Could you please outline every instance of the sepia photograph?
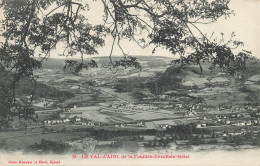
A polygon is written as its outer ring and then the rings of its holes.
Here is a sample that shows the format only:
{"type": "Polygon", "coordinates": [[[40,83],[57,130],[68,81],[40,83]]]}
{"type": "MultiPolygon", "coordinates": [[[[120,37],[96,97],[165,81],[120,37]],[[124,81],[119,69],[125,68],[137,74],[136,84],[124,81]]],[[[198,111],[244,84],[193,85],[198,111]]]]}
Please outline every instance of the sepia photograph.
{"type": "Polygon", "coordinates": [[[218,166],[231,165],[260,165],[260,9],[260,1],[256,0],[0,0],[0,166],[31,166],[126,165],[197,165],[214,165],[218,166]]]}

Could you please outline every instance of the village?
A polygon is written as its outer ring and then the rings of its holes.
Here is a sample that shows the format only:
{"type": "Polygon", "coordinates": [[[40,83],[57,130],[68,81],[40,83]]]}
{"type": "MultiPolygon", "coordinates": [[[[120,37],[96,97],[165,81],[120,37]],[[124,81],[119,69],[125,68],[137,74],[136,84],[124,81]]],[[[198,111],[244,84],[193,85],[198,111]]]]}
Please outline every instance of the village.
{"type": "MultiPolygon", "coordinates": [[[[166,148],[174,150],[186,150],[221,149],[226,148],[233,149],[239,146],[245,146],[245,148],[259,144],[258,139],[260,128],[260,106],[243,103],[244,101],[241,97],[246,96],[234,85],[235,79],[226,76],[223,72],[219,72],[213,77],[208,78],[198,75],[194,75],[189,79],[183,78],[181,83],[186,89],[167,90],[160,94],[153,93],[146,87],[137,90],[141,96],[139,99],[127,92],[119,92],[115,89],[118,82],[122,79],[136,78],[141,79],[152,76],[155,71],[159,71],[163,72],[168,67],[160,67],[154,71],[146,65],[147,61],[143,61],[144,68],[141,72],[135,69],[119,70],[116,74],[111,74],[111,71],[100,68],[87,70],[78,75],[49,69],[36,71],[39,76],[37,81],[67,94],[65,98],[62,93],[60,97],[44,96],[37,97],[31,102],[32,95],[24,95],[17,97],[17,101],[26,104],[31,103],[35,111],[36,121],[31,121],[16,120],[11,124],[13,132],[22,130],[27,134],[23,138],[32,136],[59,141],[53,138],[57,135],[65,135],[62,140],[67,141],[74,147],[84,151],[84,147],[92,147],[89,149],[98,150],[111,149],[111,147],[117,149],[123,146],[126,146],[124,142],[136,142],[132,146],[138,149],[149,150],[159,148],[166,148]],[[234,102],[227,102],[231,96],[239,94],[234,102]],[[250,138],[247,141],[243,138],[250,138]],[[71,137],[75,141],[70,141],[71,137]],[[85,142],[83,146],[81,142],[85,142]]],[[[30,138],[34,139],[26,144],[29,144],[34,141],[39,143],[39,139],[30,138]]],[[[12,138],[6,140],[8,143],[12,138]]]]}
{"type": "MultiPolygon", "coordinates": [[[[77,107],[55,110],[58,114],[57,118],[45,120],[43,126],[54,129],[58,126],[64,126],[73,130],[81,131],[90,130],[88,129],[111,131],[136,131],[145,132],[150,130],[153,131],[163,132],[166,134],[150,136],[141,134],[133,138],[138,142],[138,147],[144,148],[161,147],[167,146],[168,148],[178,150],[190,149],[217,148],[225,148],[221,145],[226,144],[226,148],[234,146],[236,143],[229,140],[231,137],[250,135],[253,137],[259,135],[260,127],[260,111],[258,107],[249,106],[241,107],[235,107],[227,108],[223,107],[215,108],[209,108],[206,104],[200,103],[191,105],[177,104],[173,105],[169,108],[161,110],[162,105],[140,104],[112,104],[100,103],[99,107],[94,110],[91,114],[85,114],[89,109],[93,109],[93,107],[77,107]],[[202,131],[201,133],[193,133],[190,139],[186,139],[173,134],[168,134],[171,130],[175,130],[175,128],[184,125],[195,125],[195,128],[202,131]],[[102,116],[99,122],[97,116],[102,116]],[[194,140],[199,137],[199,143],[194,140]],[[131,110],[132,114],[126,114],[131,110]],[[148,114],[145,116],[140,116],[143,114],[148,114]],[[200,148],[196,147],[201,144],[200,148]]],[[[97,148],[101,148],[105,146],[114,146],[115,142],[111,140],[96,144],[97,148]]],[[[49,114],[46,111],[41,114],[49,114]]],[[[37,115],[41,116],[39,111],[37,115]]]]}

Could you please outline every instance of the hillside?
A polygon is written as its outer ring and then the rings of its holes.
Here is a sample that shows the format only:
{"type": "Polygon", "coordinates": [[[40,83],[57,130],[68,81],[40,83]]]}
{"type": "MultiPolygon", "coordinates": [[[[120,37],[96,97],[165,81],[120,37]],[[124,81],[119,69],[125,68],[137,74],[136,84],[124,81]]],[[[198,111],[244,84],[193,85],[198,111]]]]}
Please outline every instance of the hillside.
{"type": "Polygon", "coordinates": [[[209,65],[206,63],[203,64],[203,74],[201,75],[199,71],[199,66],[189,66],[182,71],[182,84],[192,89],[193,90],[187,94],[190,96],[203,98],[205,102],[209,105],[213,106],[226,105],[230,106],[233,105],[244,105],[251,104],[255,105],[260,103],[260,62],[250,61],[247,65],[246,70],[234,76],[230,76],[225,73],[218,68],[214,70],[209,70],[209,65]],[[195,91],[192,87],[198,87],[195,91]]]}
{"type": "MultiPolygon", "coordinates": [[[[40,97],[49,98],[55,98],[61,101],[70,98],[74,96],[72,93],[67,92],[58,90],[52,87],[42,83],[37,82],[35,87],[33,82],[31,81],[27,78],[22,78],[17,85],[18,85],[15,90],[16,96],[17,97],[23,96],[26,95],[31,95],[35,89],[35,92],[34,97],[37,98],[42,98],[40,97]]],[[[3,85],[1,86],[6,87],[11,84],[10,79],[13,75],[12,74],[10,75],[9,73],[9,75],[0,80],[0,85],[3,85]]],[[[0,88],[1,93],[4,93],[2,88],[1,90],[0,88]]],[[[3,70],[0,74],[1,75],[3,75],[3,70]]]]}
{"type": "MultiPolygon", "coordinates": [[[[138,62],[142,63],[143,62],[148,63],[146,64],[150,67],[154,67],[163,66],[169,64],[170,64],[171,60],[173,60],[174,59],[170,57],[154,56],[143,56],[133,55],[133,57],[136,57],[138,62]]],[[[63,68],[65,64],[65,60],[75,60],[80,61],[81,59],[66,58],[62,59],[48,58],[48,59],[43,61],[42,64],[42,68],[45,69],[59,70],[63,69],[63,68]]],[[[101,64],[108,64],[110,60],[109,59],[107,56],[102,56],[98,57],[92,57],[94,58],[88,57],[89,58],[85,59],[85,62],[90,61],[88,60],[93,59],[97,63],[99,67],[103,65],[101,64]]],[[[123,59],[123,57],[121,56],[115,56],[112,58],[114,62],[115,61],[123,59]]]]}
{"type": "Polygon", "coordinates": [[[238,75],[232,76],[228,75],[220,69],[218,67],[211,71],[209,62],[202,63],[203,71],[201,75],[199,66],[193,65],[186,66],[181,69],[177,65],[168,67],[165,72],[161,72],[149,77],[128,77],[119,79],[114,88],[119,92],[128,92],[140,100],[150,99],[182,102],[194,102],[203,100],[210,106],[214,107],[224,105],[230,106],[233,105],[249,105],[247,104],[257,105],[260,101],[260,62],[249,62],[247,65],[247,70],[236,74],[238,75]]]}

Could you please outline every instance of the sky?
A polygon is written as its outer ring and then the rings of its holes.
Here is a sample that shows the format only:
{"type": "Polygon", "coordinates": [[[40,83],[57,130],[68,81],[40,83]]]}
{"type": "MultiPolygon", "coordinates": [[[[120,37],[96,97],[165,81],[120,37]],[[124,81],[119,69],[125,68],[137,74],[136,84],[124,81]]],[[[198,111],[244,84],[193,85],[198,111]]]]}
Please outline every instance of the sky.
{"type": "MultiPolygon", "coordinates": [[[[211,34],[213,31],[215,37],[219,36],[223,32],[227,38],[233,32],[235,32],[236,36],[234,39],[244,42],[244,49],[252,52],[255,57],[260,58],[260,30],[259,26],[260,22],[260,0],[230,0],[230,6],[231,10],[234,10],[235,16],[232,15],[231,17],[227,19],[221,18],[215,23],[204,25],[199,25],[199,27],[203,33],[211,34]]],[[[124,52],[130,55],[152,55],[152,51],[154,47],[141,48],[136,44],[127,40],[121,41],[121,45],[124,50],[124,52]]],[[[95,3],[90,4],[91,12],[89,12],[87,16],[90,21],[97,23],[102,22],[102,11],[101,2],[96,1],[95,3]],[[96,15],[88,15],[93,12],[96,15]]],[[[112,38],[106,38],[105,45],[104,47],[98,49],[99,55],[97,56],[109,56],[112,43],[112,38]]],[[[154,56],[174,56],[166,50],[161,48],[157,48],[154,56]]],[[[57,55],[63,50],[58,47],[58,49],[51,52],[51,58],[64,58],[57,55]]],[[[115,46],[113,54],[116,55],[122,55],[121,50],[115,46]]],[[[74,56],[75,59],[80,56],[74,56]]]]}
{"type": "MultiPolygon", "coordinates": [[[[234,17],[233,14],[230,18],[224,19],[226,18],[221,18],[215,23],[204,25],[199,26],[203,33],[212,34],[210,33],[214,32],[214,37],[221,36],[219,35],[223,32],[228,39],[233,31],[236,35],[234,39],[244,42],[244,49],[252,52],[254,56],[260,58],[260,25],[259,27],[260,21],[260,0],[230,0],[229,8],[234,11],[234,17]]],[[[152,55],[152,51],[154,47],[141,48],[136,44],[127,40],[121,42],[121,45],[125,53],[132,55],[152,55]]],[[[102,17],[100,17],[100,9],[99,5],[103,5],[95,2],[90,8],[95,15],[88,17],[91,21],[98,23],[102,21],[102,17]]],[[[100,56],[108,56],[110,52],[112,42],[112,38],[106,38],[106,45],[98,50],[100,56]]],[[[168,51],[164,49],[157,48],[154,56],[174,56],[168,51]]],[[[121,51],[118,47],[114,47],[114,55],[122,55],[121,51]]]]}
{"type": "Polygon", "coordinates": [[[260,46],[259,48],[260,42],[260,1],[254,0],[231,0],[230,3],[230,7],[233,11],[234,9],[235,16],[231,16],[231,17],[225,20],[226,19],[220,19],[217,23],[211,24],[200,28],[202,29],[206,32],[211,31],[215,31],[215,34],[223,32],[225,34],[230,34],[235,31],[236,37],[235,39],[242,41],[246,45],[243,47],[247,50],[252,51],[253,55],[259,58],[260,58],[260,46]]]}

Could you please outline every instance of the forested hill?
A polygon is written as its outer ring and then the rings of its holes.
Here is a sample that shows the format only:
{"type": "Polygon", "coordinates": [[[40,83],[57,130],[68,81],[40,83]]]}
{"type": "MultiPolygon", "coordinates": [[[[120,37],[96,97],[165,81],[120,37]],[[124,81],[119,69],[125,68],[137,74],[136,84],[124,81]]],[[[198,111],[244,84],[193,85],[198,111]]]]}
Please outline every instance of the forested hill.
{"type": "MultiPolygon", "coordinates": [[[[42,83],[37,82],[36,84],[36,88],[33,82],[26,78],[22,78],[19,82],[17,87],[15,88],[16,96],[18,97],[24,95],[30,95],[35,91],[34,97],[36,98],[40,97],[49,98],[56,98],[59,100],[63,100],[74,96],[74,95],[68,92],[61,91],[42,83]]],[[[10,80],[9,82],[10,78],[9,77],[14,76],[9,74],[7,79],[7,77],[4,77],[0,79],[1,90],[0,88],[1,93],[5,93],[3,91],[4,86],[5,88],[11,85],[10,80]]],[[[0,75],[2,76],[3,75],[3,71],[0,71],[0,75]]]]}
{"type": "MultiPolygon", "coordinates": [[[[146,61],[150,67],[155,67],[169,65],[170,63],[174,58],[172,57],[154,56],[145,56],[133,55],[133,57],[137,58],[137,62],[142,62],[146,61]]],[[[42,63],[42,67],[43,69],[62,70],[65,64],[65,61],[68,60],[74,60],[79,61],[82,59],[76,59],[64,58],[58,59],[52,58],[48,58],[48,59],[43,61],[42,63]]],[[[103,63],[104,64],[108,64],[110,60],[109,59],[109,58],[104,56],[100,56],[98,57],[94,57],[92,58],[90,57],[84,60],[86,62],[92,59],[96,62],[99,67],[101,67],[103,63]]],[[[121,60],[125,57],[119,56],[115,56],[111,59],[113,59],[113,61],[121,60]]]]}
{"type": "Polygon", "coordinates": [[[200,67],[197,65],[187,65],[182,68],[178,67],[178,64],[168,67],[165,72],[159,73],[152,77],[142,78],[135,77],[131,77],[120,79],[116,84],[114,88],[119,92],[128,92],[133,94],[137,98],[141,100],[145,98],[152,98],[156,95],[162,95],[171,93],[173,98],[175,95],[175,100],[178,100],[181,96],[190,97],[194,100],[195,98],[199,98],[205,100],[209,105],[216,106],[224,103],[229,102],[229,104],[256,104],[260,102],[260,62],[254,61],[248,61],[245,71],[239,72],[236,75],[232,76],[229,75],[219,68],[212,69],[211,64],[207,62],[201,64],[203,69],[201,74],[200,67]]]}

